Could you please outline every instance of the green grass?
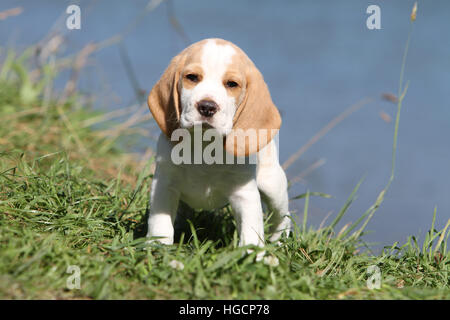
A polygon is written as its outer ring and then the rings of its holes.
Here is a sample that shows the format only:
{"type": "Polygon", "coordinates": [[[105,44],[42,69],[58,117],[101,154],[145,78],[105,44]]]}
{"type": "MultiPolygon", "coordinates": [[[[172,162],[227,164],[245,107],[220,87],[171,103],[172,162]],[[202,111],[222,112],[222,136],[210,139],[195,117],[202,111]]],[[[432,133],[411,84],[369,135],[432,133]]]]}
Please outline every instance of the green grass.
{"type": "Polygon", "coordinates": [[[152,168],[151,161],[143,165],[117,148],[116,137],[107,137],[85,124],[102,115],[81,104],[78,95],[56,102],[46,94],[51,88],[54,74],[51,68],[44,66],[38,79],[30,80],[26,53],[20,57],[10,53],[0,69],[0,299],[450,299],[450,257],[448,249],[449,223],[441,231],[435,228],[436,211],[425,239],[408,238],[404,244],[395,243],[378,255],[369,254],[361,238],[369,221],[381,203],[394,175],[395,153],[401,104],[406,90],[400,90],[395,130],[391,177],[373,205],[354,223],[336,231],[336,226],[342,221],[359,188],[358,184],[330,225],[317,230],[307,224],[309,196],[328,196],[314,191],[298,196],[295,201],[306,201],[301,225],[296,225],[291,236],[283,239],[280,247],[269,244],[264,248],[272,261],[255,262],[255,253],[246,254],[246,248],[239,248],[235,224],[229,207],[213,212],[197,212],[182,206],[181,212],[185,219],[177,225],[177,243],[170,246],[145,243],[146,219],[152,168]],[[68,266],[77,265],[81,272],[81,289],[67,288],[68,266]],[[370,266],[377,266],[381,273],[381,289],[368,289],[367,282],[373,275],[368,272],[370,266]]]}
{"type": "Polygon", "coordinates": [[[261,262],[255,262],[255,254],[245,255],[243,249],[237,247],[237,237],[230,214],[226,209],[215,213],[193,213],[191,217],[197,230],[184,229],[187,233],[177,244],[170,246],[154,244],[147,248],[142,237],[145,233],[145,213],[148,200],[149,169],[136,176],[137,182],[134,187],[124,183],[118,178],[97,178],[94,172],[76,160],[70,160],[64,153],[48,156],[43,164],[39,159],[27,161],[17,153],[2,153],[0,160],[15,161],[15,167],[2,167],[0,177],[0,258],[0,297],[35,299],[49,298],[140,299],[147,298],[170,299],[348,299],[450,299],[449,281],[450,261],[446,246],[448,233],[436,232],[429,233],[424,247],[420,248],[412,236],[404,246],[394,245],[377,256],[357,252],[362,244],[355,236],[337,235],[331,227],[315,230],[296,227],[292,236],[284,240],[281,246],[267,245],[266,251],[279,259],[279,266],[271,266],[261,262]],[[66,286],[68,265],[78,265],[81,271],[81,290],[69,290],[66,286]],[[367,268],[372,265],[379,266],[382,276],[381,289],[368,290],[366,283],[368,277],[367,268]],[[181,270],[173,269],[170,265],[172,260],[181,261],[185,267],[181,270]],[[438,244],[440,237],[446,237],[438,244]]]}

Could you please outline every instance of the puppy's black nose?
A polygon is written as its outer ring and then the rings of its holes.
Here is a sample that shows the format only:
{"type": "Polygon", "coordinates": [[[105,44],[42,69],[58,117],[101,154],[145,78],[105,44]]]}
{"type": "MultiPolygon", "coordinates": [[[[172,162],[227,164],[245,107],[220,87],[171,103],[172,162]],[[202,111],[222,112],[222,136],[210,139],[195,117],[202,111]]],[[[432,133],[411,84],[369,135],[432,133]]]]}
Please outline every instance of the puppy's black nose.
{"type": "Polygon", "coordinates": [[[210,100],[202,100],[197,103],[197,108],[200,114],[203,116],[208,118],[213,116],[218,110],[218,106],[214,101],[210,100]]]}

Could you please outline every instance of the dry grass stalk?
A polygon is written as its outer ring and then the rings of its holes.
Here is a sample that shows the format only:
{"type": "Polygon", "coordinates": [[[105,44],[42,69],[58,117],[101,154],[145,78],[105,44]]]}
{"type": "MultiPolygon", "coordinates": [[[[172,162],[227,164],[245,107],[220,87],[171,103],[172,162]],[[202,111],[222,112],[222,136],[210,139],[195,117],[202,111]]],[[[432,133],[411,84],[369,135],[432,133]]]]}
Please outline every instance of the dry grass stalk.
{"type": "Polygon", "coordinates": [[[300,174],[289,180],[291,186],[301,181],[312,172],[318,168],[322,166],[326,163],[326,159],[322,158],[316,161],[311,165],[300,173],[300,174]]]}
{"type": "Polygon", "coordinates": [[[373,101],[373,98],[366,98],[351,106],[345,110],[343,112],[333,119],[317,133],[304,145],[296,152],[289,157],[283,164],[282,167],[286,170],[290,166],[314,144],[318,141],[327,133],[338,124],[345,119],[350,115],[361,108],[363,106],[373,101]]]}
{"type": "Polygon", "coordinates": [[[0,20],[4,20],[8,18],[9,17],[11,17],[19,15],[23,12],[23,8],[21,7],[16,7],[11,9],[5,10],[0,12],[0,20]]]}

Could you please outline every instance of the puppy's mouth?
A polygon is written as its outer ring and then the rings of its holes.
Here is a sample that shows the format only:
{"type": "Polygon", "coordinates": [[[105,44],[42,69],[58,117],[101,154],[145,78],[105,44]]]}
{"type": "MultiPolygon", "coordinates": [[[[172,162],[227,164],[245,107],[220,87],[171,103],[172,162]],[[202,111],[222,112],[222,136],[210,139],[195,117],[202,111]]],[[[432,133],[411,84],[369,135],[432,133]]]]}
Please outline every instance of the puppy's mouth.
{"type": "Polygon", "coordinates": [[[208,130],[214,130],[222,136],[226,136],[230,131],[221,123],[217,123],[218,121],[211,118],[207,118],[199,117],[196,119],[187,119],[182,117],[180,124],[180,128],[186,129],[192,133],[196,130],[200,129],[203,133],[208,130]]]}
{"type": "Polygon", "coordinates": [[[201,132],[202,136],[208,131],[211,130],[213,131],[212,135],[217,136],[226,137],[229,133],[232,130],[227,130],[220,127],[217,127],[207,122],[200,122],[199,120],[199,122],[192,124],[188,126],[184,127],[184,129],[187,129],[191,135],[194,135],[196,131],[197,132],[201,132]]]}
{"type": "Polygon", "coordinates": [[[197,129],[198,130],[202,130],[203,132],[210,129],[217,129],[210,123],[205,121],[201,121],[190,125],[191,126],[185,127],[191,132],[192,132],[197,129]]]}
{"type": "Polygon", "coordinates": [[[208,120],[204,120],[201,124],[203,130],[211,129],[215,129],[215,128],[208,120]]]}

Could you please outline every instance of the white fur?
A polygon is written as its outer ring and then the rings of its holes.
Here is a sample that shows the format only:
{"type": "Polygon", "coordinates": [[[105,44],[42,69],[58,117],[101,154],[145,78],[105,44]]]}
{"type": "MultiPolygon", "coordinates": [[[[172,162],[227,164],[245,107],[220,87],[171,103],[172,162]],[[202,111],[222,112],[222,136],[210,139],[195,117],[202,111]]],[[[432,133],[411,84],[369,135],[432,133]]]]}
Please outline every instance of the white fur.
{"type": "Polygon", "coordinates": [[[180,124],[182,128],[189,128],[193,126],[202,124],[204,121],[196,108],[196,103],[204,99],[210,99],[216,102],[219,107],[219,111],[208,121],[220,134],[225,135],[231,131],[233,123],[233,118],[236,108],[237,101],[232,97],[228,96],[226,89],[223,84],[222,79],[227,69],[227,67],[231,62],[232,56],[236,53],[234,48],[229,45],[217,45],[214,40],[210,40],[204,45],[202,53],[201,64],[204,73],[202,81],[192,89],[181,88],[181,98],[182,110],[180,118],[180,124]]]}
{"type": "Polygon", "coordinates": [[[255,245],[262,246],[264,242],[263,215],[260,193],[261,192],[267,205],[273,212],[271,223],[273,223],[271,241],[277,241],[283,232],[289,233],[291,219],[288,210],[287,179],[277,159],[275,142],[273,140],[263,149],[258,153],[258,165],[250,164],[184,164],[174,165],[171,159],[172,144],[165,135],[161,134],[158,141],[155,173],[153,179],[151,191],[148,237],[160,237],[159,241],[166,244],[172,244],[174,232],[173,227],[177,211],[178,203],[181,200],[193,208],[209,210],[222,207],[228,203],[232,206],[236,219],[240,240],[240,245],[255,245]]]}
{"type": "MultiPolygon", "coordinates": [[[[273,236],[269,239],[276,242],[283,232],[289,233],[291,224],[288,206],[287,180],[284,172],[279,164],[276,146],[274,139],[257,154],[258,164],[174,164],[171,159],[171,152],[173,145],[164,134],[161,134],[158,141],[155,173],[152,181],[150,212],[148,223],[148,237],[157,237],[160,242],[172,245],[174,233],[173,225],[180,200],[197,209],[215,209],[230,203],[234,212],[240,238],[240,245],[253,245],[262,246],[264,241],[263,213],[260,195],[273,213],[271,220],[273,236]]],[[[181,127],[188,128],[203,122],[195,106],[196,102],[207,97],[212,99],[218,104],[220,109],[212,118],[210,124],[223,135],[232,129],[232,122],[237,102],[227,94],[222,78],[236,51],[229,45],[218,45],[213,41],[205,43],[202,56],[203,80],[191,90],[182,89],[181,98],[182,109],[181,120],[181,127]]]]}

